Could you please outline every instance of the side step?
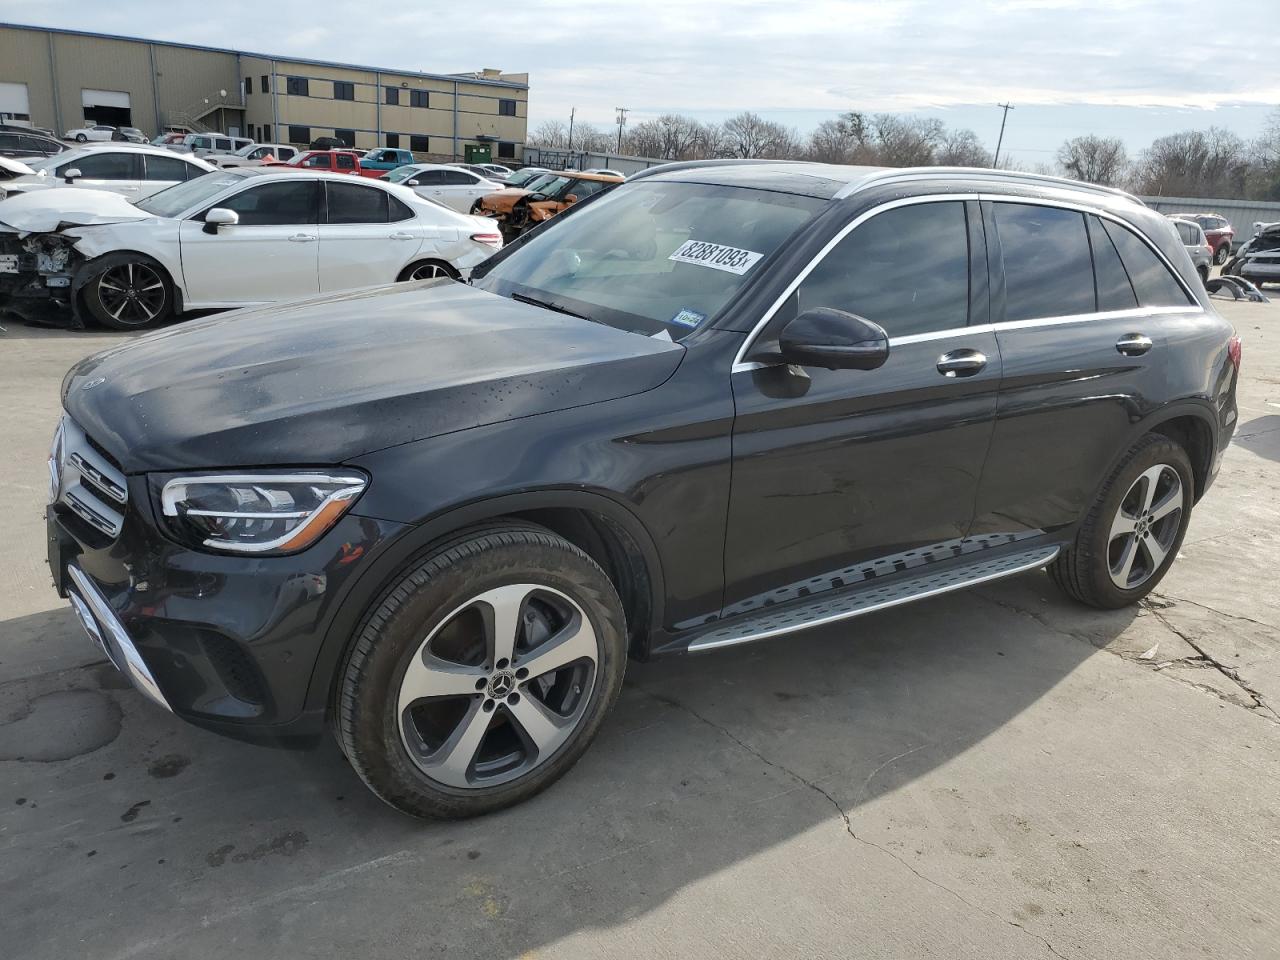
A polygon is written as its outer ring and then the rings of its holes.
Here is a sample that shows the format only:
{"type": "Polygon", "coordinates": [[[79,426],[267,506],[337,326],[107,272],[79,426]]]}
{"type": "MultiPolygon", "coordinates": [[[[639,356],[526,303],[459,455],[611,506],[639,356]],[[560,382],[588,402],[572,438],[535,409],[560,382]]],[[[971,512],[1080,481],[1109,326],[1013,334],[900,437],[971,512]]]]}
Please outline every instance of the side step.
{"type": "Polygon", "coordinates": [[[721,623],[691,640],[686,648],[691,653],[750,642],[853,617],[1013,575],[1047,565],[1057,556],[1060,546],[1052,545],[1024,550],[924,575],[892,580],[874,587],[843,591],[837,595],[827,594],[769,609],[725,623],[721,623]]]}

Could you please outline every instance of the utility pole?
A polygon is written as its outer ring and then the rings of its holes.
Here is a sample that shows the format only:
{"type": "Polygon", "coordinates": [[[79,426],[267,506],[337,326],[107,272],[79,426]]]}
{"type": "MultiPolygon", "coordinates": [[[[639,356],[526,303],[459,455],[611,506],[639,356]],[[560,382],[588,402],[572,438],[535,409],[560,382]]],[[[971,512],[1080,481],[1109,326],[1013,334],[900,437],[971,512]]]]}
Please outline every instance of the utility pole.
{"type": "Polygon", "coordinates": [[[1008,102],[996,105],[1002,107],[1004,112],[1002,116],[1002,121],[996,149],[993,161],[993,167],[998,169],[998,163],[1008,111],[1015,108],[1008,102]]]}
{"type": "Polygon", "coordinates": [[[576,111],[576,107],[571,108],[571,113],[568,134],[568,141],[567,150],[572,153],[573,145],[573,134],[574,122],[576,111]]]}
{"type": "Polygon", "coordinates": [[[617,120],[618,128],[617,151],[620,155],[622,141],[623,129],[626,119],[626,115],[629,111],[629,108],[621,107],[617,107],[617,120]]]}

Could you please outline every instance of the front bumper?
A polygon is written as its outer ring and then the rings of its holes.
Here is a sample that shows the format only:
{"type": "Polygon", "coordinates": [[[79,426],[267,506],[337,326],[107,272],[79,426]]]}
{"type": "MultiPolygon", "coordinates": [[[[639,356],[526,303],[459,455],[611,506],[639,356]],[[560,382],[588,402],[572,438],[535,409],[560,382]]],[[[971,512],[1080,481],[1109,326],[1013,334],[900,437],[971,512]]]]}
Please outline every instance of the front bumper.
{"type": "Polygon", "coordinates": [[[119,535],[112,540],[60,504],[47,507],[50,566],[57,592],[68,599],[86,632],[147,698],[194,724],[239,738],[268,741],[311,736],[323,730],[325,696],[309,696],[313,682],[327,691],[332,677],[314,675],[320,651],[335,615],[365,564],[403,526],[349,514],[306,552],[286,557],[229,556],[196,551],[171,541],[154,524],[143,477],[129,477],[130,499],[119,535]]]}

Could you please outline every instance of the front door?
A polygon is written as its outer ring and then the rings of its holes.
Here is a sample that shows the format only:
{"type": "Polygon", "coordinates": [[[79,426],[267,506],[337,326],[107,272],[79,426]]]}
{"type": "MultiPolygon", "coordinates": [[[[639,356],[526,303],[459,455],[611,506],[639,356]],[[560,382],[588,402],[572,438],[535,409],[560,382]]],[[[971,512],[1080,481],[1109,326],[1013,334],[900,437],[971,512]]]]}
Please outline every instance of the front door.
{"type": "Polygon", "coordinates": [[[313,295],[318,292],[318,269],[320,181],[297,179],[275,182],[265,178],[215,205],[236,212],[240,218],[238,225],[221,227],[214,233],[205,232],[204,212],[182,223],[180,235],[183,268],[188,300],[193,307],[268,302],[313,295]]]}
{"type": "Polygon", "coordinates": [[[760,344],[775,341],[786,320],[816,307],[833,307],[880,323],[890,336],[890,356],[882,368],[866,371],[739,363],[732,375],[736,414],[733,436],[733,472],[725,557],[726,615],[861,580],[844,568],[880,560],[886,572],[923,563],[922,549],[960,539],[968,533],[993,425],[1001,366],[995,338],[989,327],[985,256],[977,203],[923,198],[868,214],[805,275],[761,334],[760,344]]]}
{"type": "Polygon", "coordinates": [[[1075,210],[1024,202],[983,202],[994,263],[1003,262],[1003,271],[994,271],[993,311],[1004,368],[997,422],[977,509],[974,533],[1050,532],[1079,520],[1151,400],[1165,395],[1165,331],[1169,315],[1200,310],[1169,269],[1143,239],[1116,222],[1075,210]]]}
{"type": "Polygon", "coordinates": [[[105,150],[96,150],[59,165],[58,174],[64,178],[66,171],[76,169],[80,170],[80,176],[74,180],[72,185],[76,187],[111,191],[121,194],[131,201],[141,199],[142,155],[135,152],[105,150]]]}

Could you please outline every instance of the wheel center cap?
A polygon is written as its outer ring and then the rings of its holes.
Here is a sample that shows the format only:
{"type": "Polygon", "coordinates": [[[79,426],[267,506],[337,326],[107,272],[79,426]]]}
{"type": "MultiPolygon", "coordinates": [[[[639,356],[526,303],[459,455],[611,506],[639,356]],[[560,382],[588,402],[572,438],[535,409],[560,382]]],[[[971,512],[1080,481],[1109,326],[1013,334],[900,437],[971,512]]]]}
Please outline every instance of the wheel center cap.
{"type": "Polygon", "coordinates": [[[496,673],[490,677],[487,687],[487,694],[494,699],[503,699],[515,689],[516,679],[512,672],[504,670],[496,673]]]}

